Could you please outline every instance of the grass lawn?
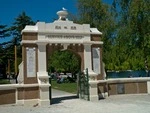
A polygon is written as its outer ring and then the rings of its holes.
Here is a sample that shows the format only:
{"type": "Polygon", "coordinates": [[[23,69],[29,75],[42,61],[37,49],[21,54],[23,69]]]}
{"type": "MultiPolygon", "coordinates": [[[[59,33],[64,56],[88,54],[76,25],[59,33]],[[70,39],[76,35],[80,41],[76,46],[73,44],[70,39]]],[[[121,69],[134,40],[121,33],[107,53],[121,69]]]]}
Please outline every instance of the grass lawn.
{"type": "Polygon", "coordinates": [[[77,93],[77,83],[59,83],[61,84],[57,83],[57,81],[52,80],[51,82],[53,90],[54,89],[56,89],[64,91],[75,94],[77,93]]]}
{"type": "Polygon", "coordinates": [[[9,80],[7,79],[0,79],[0,84],[10,84],[9,80]]]}

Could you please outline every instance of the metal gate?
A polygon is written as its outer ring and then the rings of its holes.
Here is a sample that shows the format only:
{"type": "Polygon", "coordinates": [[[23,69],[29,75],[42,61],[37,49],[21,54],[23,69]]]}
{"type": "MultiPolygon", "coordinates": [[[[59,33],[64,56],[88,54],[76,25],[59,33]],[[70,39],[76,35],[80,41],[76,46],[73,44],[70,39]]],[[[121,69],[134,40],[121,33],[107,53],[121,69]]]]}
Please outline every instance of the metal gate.
{"type": "Polygon", "coordinates": [[[89,82],[88,69],[85,69],[85,72],[79,74],[79,76],[78,81],[79,79],[78,83],[79,85],[78,84],[79,88],[79,98],[82,99],[89,101],[90,100],[89,95],[89,82]]]}

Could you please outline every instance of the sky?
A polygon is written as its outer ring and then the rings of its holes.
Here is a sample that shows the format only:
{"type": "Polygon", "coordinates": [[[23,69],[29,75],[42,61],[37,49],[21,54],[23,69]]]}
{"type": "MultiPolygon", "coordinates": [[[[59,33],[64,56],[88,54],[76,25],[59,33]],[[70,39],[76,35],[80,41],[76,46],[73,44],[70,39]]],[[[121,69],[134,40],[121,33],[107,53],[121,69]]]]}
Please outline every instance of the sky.
{"type": "Polygon", "coordinates": [[[16,18],[21,12],[25,11],[27,15],[31,17],[34,20],[38,20],[48,22],[53,22],[51,21],[55,18],[57,18],[56,12],[62,9],[62,7],[65,7],[68,11],[72,13],[76,13],[77,11],[76,4],[77,6],[76,0],[0,0],[0,24],[5,24],[10,25],[14,22],[14,18],[16,18]]]}
{"type": "MultiPolygon", "coordinates": [[[[14,21],[15,18],[24,11],[26,12],[26,16],[27,15],[33,19],[34,21],[38,21],[36,20],[47,22],[45,23],[53,22],[53,20],[58,18],[56,12],[62,9],[62,7],[66,8],[68,11],[69,12],[75,15],[77,14],[77,0],[0,0],[0,24],[4,25],[11,26],[14,21]]],[[[6,41],[11,40],[8,38],[4,38],[6,39],[0,39],[0,43],[6,41]]],[[[105,2],[110,3],[111,3],[112,0],[104,0],[105,2]]]]}

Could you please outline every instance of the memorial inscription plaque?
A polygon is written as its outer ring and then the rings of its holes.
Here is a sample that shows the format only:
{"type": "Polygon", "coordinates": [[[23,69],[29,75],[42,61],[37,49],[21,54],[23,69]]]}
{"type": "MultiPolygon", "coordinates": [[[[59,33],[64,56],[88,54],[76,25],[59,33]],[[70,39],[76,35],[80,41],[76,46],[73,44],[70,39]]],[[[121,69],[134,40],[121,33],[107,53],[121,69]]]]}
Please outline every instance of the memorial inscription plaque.
{"type": "Polygon", "coordinates": [[[27,58],[27,77],[36,77],[36,53],[35,55],[36,51],[35,53],[35,48],[26,48],[27,58]]]}
{"type": "Polygon", "coordinates": [[[93,70],[95,73],[100,74],[101,73],[100,70],[100,54],[99,49],[101,48],[92,48],[93,58],[93,70]]]}

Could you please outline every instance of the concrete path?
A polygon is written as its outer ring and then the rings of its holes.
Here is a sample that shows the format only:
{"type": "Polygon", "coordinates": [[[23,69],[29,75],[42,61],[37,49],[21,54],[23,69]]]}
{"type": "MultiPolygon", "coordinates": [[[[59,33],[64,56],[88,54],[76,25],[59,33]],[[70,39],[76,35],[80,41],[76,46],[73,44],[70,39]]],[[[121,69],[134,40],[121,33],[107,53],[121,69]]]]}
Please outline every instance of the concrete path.
{"type": "Polygon", "coordinates": [[[51,105],[47,106],[35,106],[37,107],[29,106],[25,106],[7,105],[1,105],[0,108],[0,113],[150,113],[150,95],[125,95],[111,96],[106,99],[100,100],[96,102],[92,102],[81,100],[77,98],[73,98],[73,96],[72,95],[69,99],[69,93],[54,91],[56,93],[54,98],[53,99],[57,98],[55,102],[51,105]],[[60,97],[60,93],[64,96],[62,97],[60,97]],[[56,95],[57,93],[58,92],[59,94],[57,95],[56,95]],[[60,100],[60,101],[57,100],[61,99],[60,100]]]}
{"type": "Polygon", "coordinates": [[[67,92],[54,89],[52,89],[52,98],[62,97],[71,96],[76,96],[76,94],[69,93],[67,92]]]}
{"type": "Polygon", "coordinates": [[[16,84],[16,79],[10,79],[10,83],[12,84],[16,84]]]}
{"type": "Polygon", "coordinates": [[[77,94],[74,94],[62,91],[54,89],[52,89],[52,97],[51,104],[58,104],[65,100],[69,100],[72,99],[70,100],[75,99],[77,98],[77,94]]]}

